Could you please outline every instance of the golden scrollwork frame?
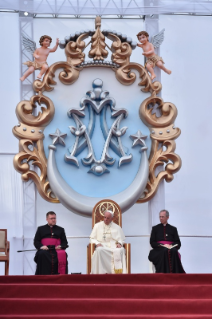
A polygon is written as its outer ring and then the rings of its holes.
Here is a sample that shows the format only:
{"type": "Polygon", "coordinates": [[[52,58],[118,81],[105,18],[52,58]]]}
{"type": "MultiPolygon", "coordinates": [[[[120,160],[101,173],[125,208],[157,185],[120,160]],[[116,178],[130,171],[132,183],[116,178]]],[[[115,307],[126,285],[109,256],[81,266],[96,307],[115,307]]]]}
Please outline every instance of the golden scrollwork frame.
{"type": "MultiPolygon", "coordinates": [[[[144,66],[137,63],[130,62],[130,58],[132,51],[130,44],[126,42],[122,42],[118,36],[108,32],[107,36],[112,42],[111,48],[112,54],[112,65],[102,63],[92,64],[81,66],[85,58],[84,50],[86,46],[84,40],[89,37],[89,32],[81,34],[75,41],[68,42],[65,48],[65,53],[67,58],[66,62],[57,62],[50,66],[42,81],[38,80],[34,81],[33,86],[34,90],[37,94],[31,97],[30,101],[21,101],[16,108],[16,114],[19,121],[19,124],[13,128],[13,133],[19,140],[19,152],[14,158],[14,166],[17,171],[22,174],[22,179],[27,182],[30,178],[34,181],[41,196],[49,202],[58,203],[59,201],[52,192],[47,177],[47,162],[44,151],[43,142],[44,136],[43,131],[53,118],[55,111],[53,102],[47,96],[43,95],[43,91],[50,91],[54,89],[51,85],[57,85],[53,78],[57,69],[63,69],[59,75],[59,80],[66,85],[71,85],[78,79],[81,71],[86,67],[101,67],[112,68],[118,81],[124,85],[130,85],[134,83],[136,78],[136,74],[132,72],[133,69],[137,71],[141,80],[139,83],[143,92],[148,92],[152,95],[146,99],[141,103],[139,111],[140,117],[144,124],[148,126],[151,135],[152,145],[149,161],[149,180],[147,184],[146,189],[137,202],[142,203],[150,200],[155,194],[161,181],[164,179],[168,182],[173,181],[173,174],[177,172],[181,167],[181,159],[175,152],[176,145],[174,140],[180,135],[181,131],[173,125],[177,115],[177,109],[173,103],[165,102],[157,95],[163,87],[159,81],[152,82],[149,75],[144,66]],[[44,105],[38,115],[33,115],[33,111],[37,104],[44,105]],[[153,111],[156,105],[160,115],[157,117],[153,111]],[[31,169],[30,163],[39,169],[40,173],[31,169]],[[157,167],[161,167],[161,171],[157,173],[157,167]],[[119,66],[118,69],[115,64],[119,66]]],[[[89,53],[94,60],[103,61],[107,54],[104,43],[105,38],[100,29],[101,25],[101,20],[98,16],[96,19],[96,31],[91,40],[91,49],[89,53]]]]}

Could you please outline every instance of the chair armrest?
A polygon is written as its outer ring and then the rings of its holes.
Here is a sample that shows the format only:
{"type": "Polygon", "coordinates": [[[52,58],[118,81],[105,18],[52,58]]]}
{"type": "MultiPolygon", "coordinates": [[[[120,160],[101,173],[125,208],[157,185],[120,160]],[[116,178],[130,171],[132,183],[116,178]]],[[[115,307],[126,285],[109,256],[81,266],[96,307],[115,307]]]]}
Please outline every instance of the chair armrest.
{"type": "Polygon", "coordinates": [[[91,255],[92,256],[95,250],[96,245],[93,243],[89,243],[87,246],[87,250],[91,255]]]}
{"type": "Polygon", "coordinates": [[[90,274],[91,270],[91,259],[93,254],[95,250],[95,244],[91,243],[90,242],[87,246],[87,274],[90,274]]]}
{"type": "Polygon", "coordinates": [[[126,261],[127,273],[130,274],[131,272],[131,245],[130,243],[126,243],[122,246],[125,248],[126,252],[126,261]]]}

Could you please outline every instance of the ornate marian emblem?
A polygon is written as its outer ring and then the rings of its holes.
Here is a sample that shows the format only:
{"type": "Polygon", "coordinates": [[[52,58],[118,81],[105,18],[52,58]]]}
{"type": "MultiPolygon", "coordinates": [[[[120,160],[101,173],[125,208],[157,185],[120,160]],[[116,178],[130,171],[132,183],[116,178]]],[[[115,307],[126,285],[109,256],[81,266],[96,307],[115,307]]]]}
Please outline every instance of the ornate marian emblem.
{"type": "Polygon", "coordinates": [[[74,118],[77,127],[71,126],[69,127],[71,132],[76,138],[73,148],[70,151],[70,155],[66,155],[65,158],[66,162],[73,164],[79,167],[79,163],[77,157],[75,157],[76,154],[80,154],[86,146],[88,149],[88,153],[86,157],[82,159],[83,165],[92,167],[88,172],[99,176],[110,171],[106,166],[112,166],[116,161],[109,154],[109,148],[111,147],[120,158],[118,163],[119,167],[124,164],[132,161],[132,154],[127,155],[124,150],[121,139],[121,137],[125,134],[127,127],[120,128],[120,123],[128,114],[127,109],[117,109],[115,106],[116,102],[113,98],[109,97],[109,91],[102,91],[103,82],[99,79],[95,79],[93,82],[93,90],[86,93],[86,97],[82,99],[80,104],[81,108],[79,109],[70,109],[68,112],[68,116],[74,118]],[[95,128],[95,116],[101,116],[101,120],[100,122],[101,128],[105,141],[102,152],[101,158],[97,159],[95,155],[91,140],[93,132],[95,128]],[[84,111],[86,107],[89,109],[89,116],[90,120],[87,128],[81,120],[85,115],[84,111]],[[106,115],[108,108],[111,116],[114,120],[110,128],[108,126],[106,118],[106,115]]]}
{"type": "Polygon", "coordinates": [[[135,202],[142,203],[151,199],[155,194],[161,180],[171,181],[174,175],[181,167],[181,159],[175,152],[175,140],[180,134],[180,129],[175,127],[174,122],[178,112],[174,104],[164,101],[157,95],[162,85],[158,82],[152,82],[144,66],[130,61],[131,52],[137,45],[125,35],[107,30],[101,31],[101,19],[96,17],[96,31],[86,31],[66,37],[64,41],[60,41],[60,47],[64,49],[68,61],[57,62],[50,66],[42,81],[37,79],[33,85],[36,94],[28,101],[22,101],[17,105],[16,112],[19,122],[13,129],[13,133],[19,140],[19,152],[14,159],[15,169],[21,173],[24,181],[32,179],[35,183],[40,194],[45,200],[54,203],[60,202],[73,212],[85,216],[91,216],[92,210],[96,203],[106,197],[118,203],[123,212],[130,208],[135,202]],[[111,62],[105,59],[110,55],[106,49],[105,36],[111,41],[111,45],[106,47],[111,50],[111,62]],[[84,51],[90,43],[91,47],[88,55],[91,60],[86,61],[84,51]],[[41,109],[37,116],[33,115],[33,109],[40,104],[41,109]],[[39,168],[39,172],[32,169],[30,163],[39,168]],[[137,75],[131,71],[135,69],[138,73],[140,82],[137,81],[137,75]],[[161,167],[161,171],[156,174],[156,167],[161,167]],[[159,110],[156,117],[155,109],[159,110]],[[91,36],[90,42],[85,42],[91,36]]]}

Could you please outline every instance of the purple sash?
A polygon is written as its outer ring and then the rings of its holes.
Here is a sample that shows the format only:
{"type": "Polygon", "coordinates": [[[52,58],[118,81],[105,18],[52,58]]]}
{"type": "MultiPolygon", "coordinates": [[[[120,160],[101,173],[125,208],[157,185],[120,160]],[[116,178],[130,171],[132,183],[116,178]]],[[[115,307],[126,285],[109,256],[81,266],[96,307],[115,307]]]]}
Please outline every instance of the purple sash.
{"type": "MultiPolygon", "coordinates": [[[[170,245],[174,242],[168,241],[158,241],[157,243],[165,245],[166,244],[170,245]]],[[[179,252],[178,251],[178,255],[181,261],[181,256],[179,252]]]]}
{"type": "MultiPolygon", "coordinates": [[[[66,262],[67,262],[66,258],[66,254],[65,250],[59,249],[61,250],[56,250],[58,259],[58,273],[61,274],[66,274],[66,262]]],[[[52,245],[56,247],[57,246],[61,244],[61,240],[60,239],[52,238],[43,238],[41,241],[42,245],[48,246],[46,245],[52,245]]]]}
{"type": "Polygon", "coordinates": [[[168,244],[170,245],[174,242],[170,241],[158,241],[157,243],[164,244],[162,245],[168,244]]]}

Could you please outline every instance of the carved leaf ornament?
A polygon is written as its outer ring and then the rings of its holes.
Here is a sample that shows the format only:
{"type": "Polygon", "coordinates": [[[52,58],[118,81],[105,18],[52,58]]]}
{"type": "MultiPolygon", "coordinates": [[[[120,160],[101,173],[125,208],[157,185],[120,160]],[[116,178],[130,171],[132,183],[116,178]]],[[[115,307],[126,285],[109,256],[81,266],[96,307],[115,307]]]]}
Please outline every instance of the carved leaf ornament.
{"type": "Polygon", "coordinates": [[[19,140],[19,152],[14,158],[14,167],[21,174],[24,181],[33,180],[41,196],[46,200],[53,203],[58,203],[59,201],[53,193],[47,177],[47,160],[45,156],[43,144],[44,135],[43,131],[53,118],[55,113],[54,105],[49,97],[42,95],[44,91],[52,91],[57,83],[54,80],[56,69],[62,69],[59,75],[59,80],[66,85],[70,85],[77,81],[83,68],[98,66],[104,68],[112,68],[118,81],[124,85],[132,85],[135,81],[136,75],[132,70],[138,71],[140,79],[139,85],[143,92],[150,92],[151,96],[144,100],[140,105],[139,114],[140,118],[149,129],[152,142],[152,146],[149,158],[149,178],[144,193],[140,197],[137,202],[142,203],[150,200],[155,194],[161,181],[164,179],[168,182],[172,181],[175,173],[179,171],[181,167],[181,159],[175,152],[176,145],[174,140],[181,134],[180,129],[175,127],[174,122],[177,116],[177,109],[173,103],[165,102],[156,94],[162,89],[162,84],[156,80],[153,84],[144,66],[137,63],[130,62],[130,58],[133,44],[110,31],[101,31],[101,19],[97,16],[96,23],[96,32],[87,31],[79,35],[65,43],[61,41],[60,46],[65,48],[65,53],[67,58],[66,62],[57,62],[50,66],[43,79],[34,81],[33,88],[37,94],[31,97],[30,101],[21,101],[16,108],[16,114],[19,121],[19,124],[13,128],[13,133],[19,140]],[[91,42],[91,49],[88,55],[93,58],[94,63],[85,63],[85,57],[84,50],[86,46],[84,40],[92,35],[91,42]],[[110,63],[104,61],[108,54],[105,42],[105,36],[112,41],[111,48],[112,54],[110,63]],[[37,104],[42,105],[41,110],[37,116],[33,115],[33,111],[37,104]],[[159,118],[152,110],[156,107],[160,112],[159,118]],[[161,168],[160,172],[156,173],[157,166],[161,168]],[[31,165],[38,169],[32,170],[31,165]]]}

